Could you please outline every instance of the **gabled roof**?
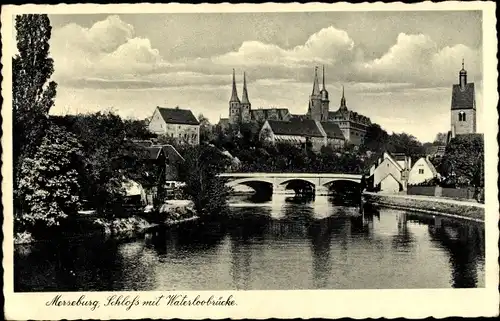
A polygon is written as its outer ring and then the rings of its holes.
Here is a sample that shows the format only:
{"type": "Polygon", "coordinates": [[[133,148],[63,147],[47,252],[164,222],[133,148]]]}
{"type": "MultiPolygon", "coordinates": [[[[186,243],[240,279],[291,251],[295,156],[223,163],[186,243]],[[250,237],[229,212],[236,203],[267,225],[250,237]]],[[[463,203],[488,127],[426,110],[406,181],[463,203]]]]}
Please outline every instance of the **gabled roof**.
{"type": "Polygon", "coordinates": [[[327,138],[334,138],[341,139],[345,139],[345,138],[342,132],[337,124],[332,122],[321,122],[321,125],[327,136],[327,138]]]}
{"type": "Polygon", "coordinates": [[[158,110],[161,116],[166,123],[175,124],[197,125],[201,124],[199,122],[193,114],[191,110],[185,109],[181,109],[177,107],[175,108],[171,108],[157,107],[158,110]]]}
{"type": "Polygon", "coordinates": [[[184,159],[180,154],[175,148],[175,147],[169,144],[162,144],[160,145],[155,145],[152,147],[157,147],[162,149],[164,153],[167,157],[170,160],[174,161],[178,161],[179,160],[184,161],[184,159]]]}
{"type": "Polygon", "coordinates": [[[453,85],[452,91],[452,95],[451,110],[464,109],[471,109],[475,108],[475,90],[474,83],[469,83],[465,85],[465,89],[461,91],[460,85],[458,84],[453,85]]]}
{"type": "Polygon", "coordinates": [[[148,159],[155,160],[159,158],[162,153],[162,148],[157,146],[153,146],[151,147],[147,147],[145,148],[148,153],[148,159]]]}
{"type": "Polygon", "coordinates": [[[301,120],[285,121],[267,120],[274,134],[279,135],[303,136],[310,137],[324,137],[314,120],[301,120]]]}
{"type": "Polygon", "coordinates": [[[436,169],[429,159],[426,157],[424,157],[424,160],[430,170],[433,175],[434,176],[438,176],[438,173],[436,169]]]}

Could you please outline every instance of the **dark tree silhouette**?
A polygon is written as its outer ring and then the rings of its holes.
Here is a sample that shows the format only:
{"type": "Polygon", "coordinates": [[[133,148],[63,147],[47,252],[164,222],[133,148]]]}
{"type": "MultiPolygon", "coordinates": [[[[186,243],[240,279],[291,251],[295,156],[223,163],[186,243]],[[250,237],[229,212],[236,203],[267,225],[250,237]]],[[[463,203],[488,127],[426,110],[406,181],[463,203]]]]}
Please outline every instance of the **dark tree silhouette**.
{"type": "Polygon", "coordinates": [[[35,154],[37,148],[40,144],[48,125],[47,119],[50,108],[54,105],[57,83],[49,80],[54,70],[53,65],[53,59],[49,57],[49,42],[51,35],[51,27],[49,18],[44,14],[28,14],[16,16],[15,23],[18,54],[13,57],[13,140],[14,179],[17,184],[18,178],[18,172],[21,166],[20,161],[23,157],[29,157],[35,154]]]}

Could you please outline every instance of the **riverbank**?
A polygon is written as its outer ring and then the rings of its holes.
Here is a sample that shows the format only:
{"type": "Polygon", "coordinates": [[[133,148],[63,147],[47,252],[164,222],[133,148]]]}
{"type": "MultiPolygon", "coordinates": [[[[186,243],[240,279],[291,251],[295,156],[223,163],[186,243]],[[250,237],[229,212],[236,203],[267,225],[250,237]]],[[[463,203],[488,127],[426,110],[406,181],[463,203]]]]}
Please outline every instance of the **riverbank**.
{"type": "MultiPolygon", "coordinates": [[[[94,233],[98,233],[119,238],[143,233],[150,229],[154,228],[161,225],[168,226],[176,225],[192,221],[199,219],[198,218],[191,202],[186,200],[180,200],[178,201],[168,201],[160,207],[158,211],[146,212],[139,212],[126,217],[121,217],[109,218],[100,216],[94,211],[81,212],[76,216],[64,222],[56,234],[61,234],[62,237],[80,235],[89,235],[94,233]]],[[[38,241],[30,232],[21,232],[14,235],[14,245],[29,244],[38,241]]]]}
{"type": "Polygon", "coordinates": [[[439,215],[456,218],[470,220],[484,223],[485,213],[484,204],[472,202],[454,200],[428,196],[405,195],[393,194],[383,194],[368,192],[363,192],[363,201],[366,203],[406,210],[416,211],[435,215],[439,215]]]}

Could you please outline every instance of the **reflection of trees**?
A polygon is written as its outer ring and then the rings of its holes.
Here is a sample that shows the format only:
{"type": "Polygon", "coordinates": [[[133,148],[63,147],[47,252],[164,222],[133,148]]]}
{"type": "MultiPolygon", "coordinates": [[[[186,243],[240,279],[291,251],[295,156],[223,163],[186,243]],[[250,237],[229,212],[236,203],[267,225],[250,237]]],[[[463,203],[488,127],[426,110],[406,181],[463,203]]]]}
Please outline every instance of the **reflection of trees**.
{"type": "Polygon", "coordinates": [[[307,232],[309,238],[311,242],[311,250],[313,258],[313,282],[314,288],[325,288],[327,285],[327,281],[331,270],[330,251],[332,236],[334,230],[332,221],[328,219],[316,221],[309,225],[307,232]]]}
{"type": "Polygon", "coordinates": [[[158,254],[162,255],[174,253],[181,257],[189,253],[211,250],[220,244],[225,234],[224,225],[219,222],[199,221],[191,223],[187,223],[172,227],[159,229],[151,234],[147,241],[151,244],[158,254]]]}
{"type": "Polygon", "coordinates": [[[432,240],[440,245],[447,250],[450,256],[450,262],[452,270],[452,286],[455,288],[466,288],[477,287],[478,279],[477,263],[484,260],[484,228],[476,225],[458,224],[443,220],[440,225],[429,226],[429,232],[432,240]]]}
{"type": "Polygon", "coordinates": [[[234,286],[238,290],[246,290],[250,288],[251,278],[251,249],[250,234],[245,232],[239,233],[232,234],[231,239],[231,260],[230,273],[232,277],[234,286]]]}
{"type": "Polygon", "coordinates": [[[14,279],[15,277],[15,291],[46,291],[50,290],[67,291],[121,290],[118,283],[123,276],[121,267],[123,263],[118,254],[118,243],[114,241],[105,241],[100,237],[81,240],[60,240],[53,242],[35,244],[30,255],[23,258],[16,257],[14,279]]]}
{"type": "Polygon", "coordinates": [[[397,213],[397,234],[392,236],[392,247],[398,250],[407,251],[411,250],[415,242],[414,236],[413,236],[408,227],[408,217],[406,213],[397,213]]]}
{"type": "Polygon", "coordinates": [[[331,197],[334,203],[340,205],[355,205],[355,206],[359,205],[361,198],[361,193],[360,184],[351,181],[345,180],[339,180],[335,181],[328,185],[331,195],[331,197]]]}

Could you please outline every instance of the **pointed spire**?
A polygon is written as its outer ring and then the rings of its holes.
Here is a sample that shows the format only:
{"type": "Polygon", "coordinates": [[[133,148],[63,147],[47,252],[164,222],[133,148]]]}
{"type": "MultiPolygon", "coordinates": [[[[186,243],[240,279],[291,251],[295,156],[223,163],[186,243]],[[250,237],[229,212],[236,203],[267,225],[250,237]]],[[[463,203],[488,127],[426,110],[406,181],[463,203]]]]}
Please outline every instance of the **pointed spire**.
{"type": "Polygon", "coordinates": [[[462,59],[462,68],[459,73],[459,81],[460,89],[464,91],[467,84],[467,72],[464,68],[464,59],[462,59]]]}
{"type": "Polygon", "coordinates": [[[231,97],[230,102],[237,102],[239,103],[240,101],[238,97],[236,86],[235,77],[235,70],[233,69],[232,87],[232,93],[231,97]]]}
{"type": "Polygon", "coordinates": [[[316,65],[315,70],[314,80],[313,87],[312,96],[319,95],[320,93],[318,79],[317,72],[318,68],[316,65]]]}
{"type": "Polygon", "coordinates": [[[244,71],[243,76],[243,88],[242,99],[242,103],[249,104],[250,104],[248,97],[247,89],[246,84],[246,74],[244,71]]]}
{"type": "Polygon", "coordinates": [[[322,90],[325,90],[325,66],[323,65],[322,80],[322,90]]]}
{"type": "Polygon", "coordinates": [[[341,105],[341,106],[339,107],[344,108],[342,107],[347,108],[346,103],[346,101],[344,93],[344,87],[342,84],[342,90],[341,105]]]}

